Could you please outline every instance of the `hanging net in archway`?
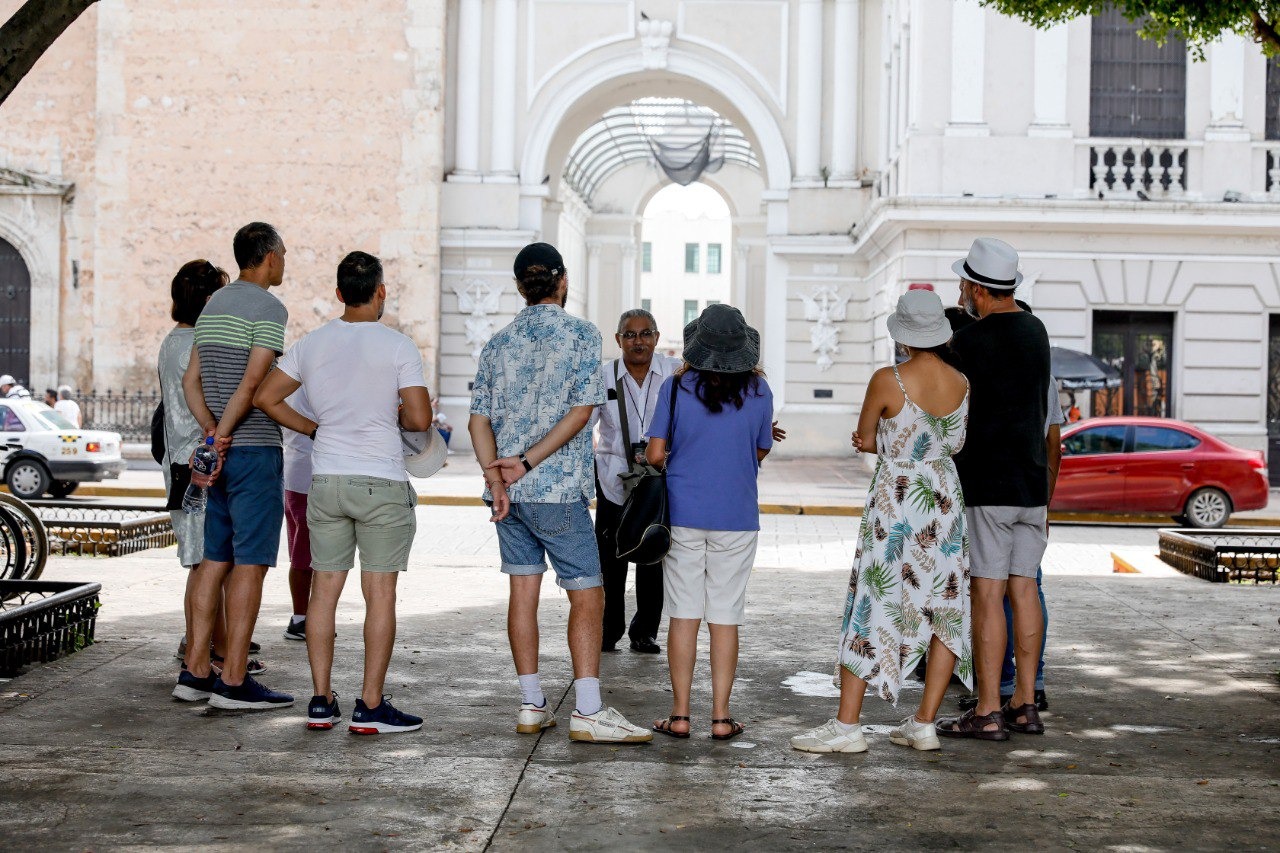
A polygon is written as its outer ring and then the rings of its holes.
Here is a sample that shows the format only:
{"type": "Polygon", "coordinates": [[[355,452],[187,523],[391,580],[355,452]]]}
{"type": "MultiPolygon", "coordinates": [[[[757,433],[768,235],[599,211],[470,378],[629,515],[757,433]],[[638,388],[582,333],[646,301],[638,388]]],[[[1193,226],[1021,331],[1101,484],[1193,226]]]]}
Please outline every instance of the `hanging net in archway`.
{"type": "Polygon", "coordinates": [[[719,137],[718,129],[713,125],[702,139],[693,143],[672,145],[652,137],[648,140],[654,159],[666,175],[674,182],[682,186],[687,186],[697,181],[704,173],[715,173],[724,165],[725,159],[722,149],[716,154],[716,144],[719,137]]]}

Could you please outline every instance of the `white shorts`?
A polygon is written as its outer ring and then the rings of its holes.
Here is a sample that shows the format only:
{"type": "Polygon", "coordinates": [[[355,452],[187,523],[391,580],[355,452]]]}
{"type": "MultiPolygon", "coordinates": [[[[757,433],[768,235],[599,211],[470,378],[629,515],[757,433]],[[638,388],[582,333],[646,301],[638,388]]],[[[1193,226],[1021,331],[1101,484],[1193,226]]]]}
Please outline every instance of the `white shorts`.
{"type": "Polygon", "coordinates": [[[741,625],[744,621],[747,583],[750,577],[757,547],[758,531],[720,531],[674,526],[671,530],[671,547],[663,561],[664,595],[664,609],[669,618],[698,619],[718,625],[741,625]]]}

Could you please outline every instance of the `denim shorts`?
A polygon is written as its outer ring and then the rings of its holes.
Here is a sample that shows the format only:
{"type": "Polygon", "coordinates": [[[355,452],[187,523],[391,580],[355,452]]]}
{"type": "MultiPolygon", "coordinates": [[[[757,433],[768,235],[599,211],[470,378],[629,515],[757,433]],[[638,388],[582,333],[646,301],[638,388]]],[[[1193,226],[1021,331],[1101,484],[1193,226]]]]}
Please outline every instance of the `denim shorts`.
{"type": "Polygon", "coordinates": [[[211,561],[247,565],[276,566],[284,512],[284,499],[282,475],[282,449],[278,447],[232,447],[226,451],[221,472],[209,491],[205,516],[204,558],[211,561]]]}
{"type": "Polygon", "coordinates": [[[496,524],[503,572],[512,575],[539,575],[545,573],[547,566],[544,558],[548,557],[556,573],[558,586],[568,590],[588,589],[602,586],[602,575],[593,524],[585,500],[566,503],[511,503],[508,516],[496,524]]]}

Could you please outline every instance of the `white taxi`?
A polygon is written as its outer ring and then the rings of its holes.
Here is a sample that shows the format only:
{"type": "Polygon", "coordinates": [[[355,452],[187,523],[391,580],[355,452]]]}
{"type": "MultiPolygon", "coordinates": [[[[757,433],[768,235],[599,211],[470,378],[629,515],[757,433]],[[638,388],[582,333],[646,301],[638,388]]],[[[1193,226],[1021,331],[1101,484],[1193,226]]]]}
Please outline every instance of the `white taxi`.
{"type": "Polygon", "coordinates": [[[3,479],[10,492],[22,499],[37,499],[48,493],[58,498],[65,497],[75,490],[80,482],[94,482],[117,478],[127,465],[121,455],[122,439],[119,433],[78,429],[62,415],[39,400],[0,398],[0,465],[3,469],[3,479]]]}

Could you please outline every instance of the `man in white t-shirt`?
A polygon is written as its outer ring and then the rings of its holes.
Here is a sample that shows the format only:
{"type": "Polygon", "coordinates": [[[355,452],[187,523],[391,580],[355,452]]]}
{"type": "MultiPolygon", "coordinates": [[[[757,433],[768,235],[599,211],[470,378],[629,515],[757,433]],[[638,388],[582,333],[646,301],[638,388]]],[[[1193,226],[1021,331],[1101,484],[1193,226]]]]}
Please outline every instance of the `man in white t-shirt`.
{"type": "Polygon", "coordinates": [[[416,526],[416,499],[404,466],[400,430],[427,431],[433,420],[420,354],[410,338],[379,323],[387,297],[381,262],[365,252],[352,252],[338,265],[337,297],[345,306],[343,315],[304,337],[286,353],[255,395],[254,404],[282,426],[313,438],[312,477],[306,518],[310,533],[313,576],[306,638],[315,691],[308,709],[308,729],[330,729],[341,716],[331,684],[336,606],[358,547],[360,553],[361,585],[366,603],[364,680],[349,726],[351,733],[409,732],[421,728],[422,719],[396,710],[382,694],[395,636],[395,592],[398,573],[406,569],[416,526]],[[315,418],[303,416],[285,401],[301,387],[306,393],[315,418]]]}
{"type": "Polygon", "coordinates": [[[57,402],[52,407],[77,428],[81,428],[83,424],[81,409],[72,398],[73,389],[67,385],[61,385],[57,390],[57,402]]]}

